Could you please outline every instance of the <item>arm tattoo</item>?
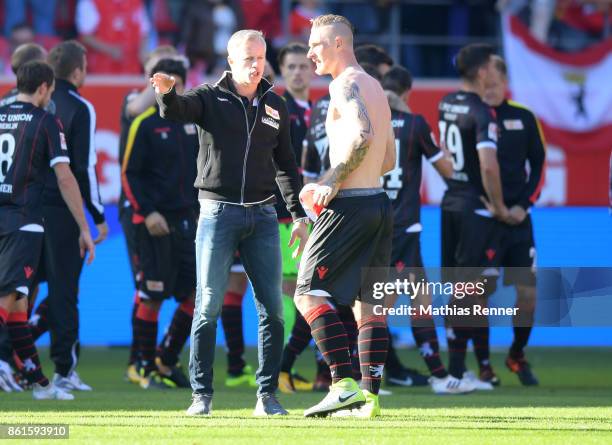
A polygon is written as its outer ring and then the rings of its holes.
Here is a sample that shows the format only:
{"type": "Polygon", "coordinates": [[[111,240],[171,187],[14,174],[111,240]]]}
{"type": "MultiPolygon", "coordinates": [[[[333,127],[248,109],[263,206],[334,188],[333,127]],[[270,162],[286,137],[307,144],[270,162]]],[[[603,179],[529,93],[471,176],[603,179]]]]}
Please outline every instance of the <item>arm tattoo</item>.
{"type": "Polygon", "coordinates": [[[360,128],[359,137],[352,141],[349,156],[347,160],[337,165],[331,174],[327,182],[332,188],[337,188],[348,176],[352,172],[359,166],[367,154],[369,147],[369,139],[374,133],[370,118],[366,106],[360,93],[359,86],[354,82],[345,82],[342,88],[342,100],[352,107],[356,107],[358,120],[357,124],[360,128]]]}

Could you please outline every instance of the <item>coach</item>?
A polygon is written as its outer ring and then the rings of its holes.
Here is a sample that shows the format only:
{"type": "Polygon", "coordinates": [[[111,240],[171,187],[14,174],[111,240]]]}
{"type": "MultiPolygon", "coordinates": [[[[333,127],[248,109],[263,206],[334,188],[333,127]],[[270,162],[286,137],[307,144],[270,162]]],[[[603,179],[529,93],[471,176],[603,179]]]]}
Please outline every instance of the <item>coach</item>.
{"type": "Polygon", "coordinates": [[[293,220],[291,244],[299,237],[301,251],[307,238],[305,215],[298,198],[301,184],[294,153],[291,145],[288,113],[283,99],[272,91],[272,85],[262,77],[265,64],[266,45],[262,33],[252,30],[241,30],[232,35],[228,43],[228,60],[231,70],[213,85],[204,84],[181,95],[176,94],[173,77],[155,72],[151,81],[156,90],[161,116],[172,120],[197,123],[200,145],[197,163],[198,171],[195,186],[199,189],[200,211],[196,241],[197,290],[191,337],[190,376],[194,399],[187,413],[191,415],[207,415],[211,413],[213,370],[217,323],[234,253],[237,249],[253,286],[259,320],[258,346],[259,350],[259,367],[257,371],[258,399],[254,414],[259,416],[288,414],[275,398],[284,336],[281,290],[281,255],[274,192],[277,182],[293,220]]]}

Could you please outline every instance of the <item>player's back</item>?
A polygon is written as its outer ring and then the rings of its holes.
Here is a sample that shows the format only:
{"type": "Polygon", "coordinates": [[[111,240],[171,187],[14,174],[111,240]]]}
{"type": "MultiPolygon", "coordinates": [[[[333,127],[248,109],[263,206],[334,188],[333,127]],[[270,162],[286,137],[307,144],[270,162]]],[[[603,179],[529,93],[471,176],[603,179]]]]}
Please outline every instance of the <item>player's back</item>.
{"type": "Polygon", "coordinates": [[[393,205],[394,213],[394,222],[397,227],[401,226],[406,229],[420,222],[420,189],[422,174],[422,157],[425,156],[430,162],[434,162],[444,155],[435,143],[431,134],[431,130],[423,116],[404,110],[391,109],[391,122],[395,137],[396,157],[396,163],[393,170],[385,175],[383,185],[393,205]]]}
{"type": "Polygon", "coordinates": [[[497,134],[497,127],[493,110],[481,100],[477,93],[462,91],[447,94],[439,103],[439,120],[440,142],[452,155],[453,176],[448,182],[448,188],[443,200],[442,207],[447,210],[460,211],[467,206],[476,208],[481,207],[480,196],[486,196],[482,182],[478,150],[496,148],[497,134]]]}
{"type": "MultiPolygon", "coordinates": [[[[57,156],[57,152],[50,151],[60,139],[59,129],[52,115],[40,108],[28,103],[17,101],[0,109],[0,234],[15,230],[27,224],[42,224],[41,200],[46,176],[50,170],[49,163],[65,161],[67,157],[57,156]]],[[[61,146],[65,151],[65,143],[61,146]]]]}

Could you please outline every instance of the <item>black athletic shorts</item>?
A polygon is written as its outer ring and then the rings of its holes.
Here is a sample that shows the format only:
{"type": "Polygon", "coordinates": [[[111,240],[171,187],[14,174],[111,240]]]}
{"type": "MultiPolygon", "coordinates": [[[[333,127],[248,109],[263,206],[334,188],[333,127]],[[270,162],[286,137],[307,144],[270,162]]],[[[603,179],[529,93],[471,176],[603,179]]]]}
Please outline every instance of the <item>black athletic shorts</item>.
{"type": "Polygon", "coordinates": [[[4,235],[0,235],[0,296],[5,296],[17,291],[17,298],[27,296],[32,288],[39,264],[41,256],[44,232],[35,232],[16,230],[4,235]]]}
{"type": "Polygon", "coordinates": [[[382,189],[350,189],[341,191],[321,213],[314,225],[303,254],[298,273],[296,295],[328,296],[332,298],[336,304],[352,306],[355,299],[373,304],[381,302],[372,297],[373,283],[377,281],[384,282],[387,278],[383,273],[389,269],[393,228],[393,212],[391,202],[382,189]]]}
{"type": "Polygon", "coordinates": [[[394,230],[392,245],[392,252],[390,265],[391,267],[391,273],[399,277],[404,277],[408,278],[408,274],[413,274],[416,281],[425,278],[425,273],[422,261],[420,241],[420,232],[414,232],[406,233],[404,228],[394,230]]]}
{"type": "Polygon", "coordinates": [[[132,222],[133,211],[132,207],[128,207],[123,209],[120,215],[120,222],[123,231],[131,269],[134,286],[137,287],[141,277],[137,244],[137,225],[132,222]]]}
{"type": "Polygon", "coordinates": [[[175,219],[165,218],[171,231],[168,235],[155,237],[150,235],[144,223],[136,225],[136,229],[138,252],[142,277],[138,287],[141,298],[159,301],[174,296],[177,301],[181,301],[187,298],[194,292],[196,285],[195,240],[197,221],[194,215],[189,217],[175,219]]]}
{"type": "Polygon", "coordinates": [[[507,226],[492,217],[481,214],[483,210],[467,209],[461,212],[443,210],[441,224],[442,255],[443,279],[447,281],[457,280],[462,281],[472,281],[483,275],[497,275],[503,255],[503,240],[506,235],[507,226]],[[453,272],[452,268],[456,268],[453,272]]]}
{"type": "Polygon", "coordinates": [[[532,222],[529,214],[526,218],[520,225],[507,227],[506,235],[503,241],[503,256],[501,260],[501,265],[504,266],[504,285],[514,285],[535,286],[536,282],[535,278],[536,254],[532,222]]]}

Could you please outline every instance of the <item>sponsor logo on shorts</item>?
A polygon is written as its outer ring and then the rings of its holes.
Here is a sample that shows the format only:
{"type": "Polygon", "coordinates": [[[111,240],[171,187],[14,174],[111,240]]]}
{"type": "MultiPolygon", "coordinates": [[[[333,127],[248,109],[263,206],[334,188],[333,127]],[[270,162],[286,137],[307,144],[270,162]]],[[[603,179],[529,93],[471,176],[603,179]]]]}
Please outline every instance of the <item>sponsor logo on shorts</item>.
{"type": "Polygon", "coordinates": [[[11,194],[12,192],[12,184],[0,184],[0,193],[4,193],[11,194]]]}
{"type": "Polygon", "coordinates": [[[146,286],[148,290],[153,291],[159,292],[163,292],[164,288],[164,284],[163,281],[158,281],[146,280],[146,286]]]}
{"type": "Polygon", "coordinates": [[[316,268],[317,274],[318,272],[319,279],[323,280],[325,277],[329,269],[325,266],[319,266],[316,268]]]}
{"type": "Polygon", "coordinates": [[[490,262],[494,258],[496,254],[496,252],[494,249],[490,248],[485,251],[486,255],[490,262]]]}
{"type": "Polygon", "coordinates": [[[262,118],[262,122],[272,127],[277,130],[279,129],[279,122],[275,121],[275,120],[265,116],[263,117],[262,118]]]}
{"type": "Polygon", "coordinates": [[[275,109],[269,106],[270,105],[265,105],[265,110],[266,114],[277,120],[280,120],[279,112],[275,109]]]}
{"type": "Polygon", "coordinates": [[[34,269],[33,268],[29,266],[25,266],[24,268],[24,272],[27,279],[29,279],[32,275],[34,271],[34,269]]]}

